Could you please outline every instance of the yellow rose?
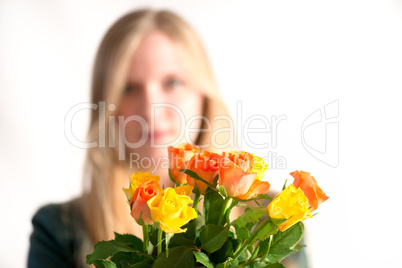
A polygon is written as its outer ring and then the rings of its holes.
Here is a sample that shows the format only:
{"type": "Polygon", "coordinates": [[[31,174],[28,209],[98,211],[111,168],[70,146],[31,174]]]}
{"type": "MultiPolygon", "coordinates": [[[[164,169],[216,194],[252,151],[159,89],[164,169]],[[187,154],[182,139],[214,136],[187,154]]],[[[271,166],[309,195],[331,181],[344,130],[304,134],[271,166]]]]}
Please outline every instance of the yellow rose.
{"type": "Polygon", "coordinates": [[[190,194],[191,194],[194,187],[190,185],[184,185],[174,188],[177,194],[180,195],[185,195],[190,196],[190,194]]]}
{"type": "Polygon", "coordinates": [[[292,183],[288,187],[275,197],[267,207],[269,215],[275,223],[275,219],[282,220],[287,220],[281,223],[278,227],[280,231],[284,231],[296,223],[308,218],[312,217],[309,207],[309,201],[302,190],[300,188],[296,189],[296,188],[292,183]]]}
{"type": "Polygon", "coordinates": [[[176,193],[175,189],[169,187],[164,191],[163,195],[156,196],[151,199],[147,202],[150,209],[153,222],[160,222],[160,226],[163,231],[167,233],[181,233],[187,230],[179,228],[186,224],[191,220],[197,217],[197,213],[194,208],[187,206],[193,202],[189,196],[185,195],[180,195],[176,193]]]}
{"type": "Polygon", "coordinates": [[[263,159],[263,158],[256,156],[253,154],[251,154],[254,160],[253,166],[251,172],[252,173],[256,172],[257,174],[256,180],[257,179],[261,180],[263,178],[266,171],[268,167],[268,166],[263,159]]]}
{"type": "Polygon", "coordinates": [[[156,175],[152,175],[152,174],[148,172],[142,173],[144,172],[137,172],[139,173],[135,173],[130,176],[130,186],[127,188],[122,188],[125,193],[127,197],[130,202],[134,194],[138,187],[142,185],[145,182],[150,181],[154,181],[159,182],[160,178],[156,175]]]}

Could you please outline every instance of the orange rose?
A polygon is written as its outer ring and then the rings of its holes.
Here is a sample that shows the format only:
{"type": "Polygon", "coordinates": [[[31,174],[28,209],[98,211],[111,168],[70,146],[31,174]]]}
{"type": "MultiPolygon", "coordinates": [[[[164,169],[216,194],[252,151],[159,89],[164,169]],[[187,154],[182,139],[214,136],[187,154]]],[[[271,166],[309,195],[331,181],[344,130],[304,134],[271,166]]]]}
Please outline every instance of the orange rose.
{"type": "Polygon", "coordinates": [[[319,205],[325,201],[329,198],[322,190],[318,185],[314,177],[309,175],[311,174],[310,173],[302,171],[295,171],[289,174],[294,177],[294,181],[293,184],[296,188],[300,188],[305,194],[309,201],[311,208],[310,210],[313,211],[317,209],[319,205]]]}
{"type": "Polygon", "coordinates": [[[133,173],[130,177],[130,184],[128,188],[123,188],[124,193],[126,194],[127,198],[130,203],[136,189],[144,183],[144,182],[152,180],[158,182],[160,180],[159,176],[151,174],[152,173],[147,172],[143,173],[144,172],[136,172],[138,173],[133,173]]]}
{"type": "MultiPolygon", "coordinates": [[[[218,154],[207,151],[202,151],[202,152],[193,156],[190,161],[190,169],[195,172],[203,179],[209,183],[212,184],[214,180],[219,173],[219,166],[220,160],[222,156],[218,154]]],[[[197,181],[189,176],[188,176],[187,180],[189,185],[194,186],[195,182],[201,194],[205,194],[205,192],[208,186],[204,182],[197,180],[197,181]]]]}
{"type": "Polygon", "coordinates": [[[163,192],[158,183],[158,182],[151,180],[152,181],[147,181],[137,188],[131,200],[130,205],[132,209],[131,214],[138,224],[138,222],[141,216],[142,221],[143,220],[146,225],[150,225],[153,224],[150,208],[148,206],[147,202],[153,197],[158,195],[163,192]]]}
{"type": "Polygon", "coordinates": [[[220,163],[219,178],[219,186],[223,185],[229,197],[235,197],[244,200],[253,198],[260,194],[264,194],[268,191],[270,184],[261,180],[264,173],[267,167],[267,165],[262,159],[244,151],[240,151],[238,152],[224,153],[220,163]]]}
{"type": "Polygon", "coordinates": [[[188,168],[189,161],[194,154],[199,152],[200,148],[187,143],[182,143],[176,147],[168,146],[169,167],[170,173],[172,177],[177,183],[181,185],[187,183],[187,178],[188,176],[184,173],[180,172],[181,168],[182,169],[188,168]]]}

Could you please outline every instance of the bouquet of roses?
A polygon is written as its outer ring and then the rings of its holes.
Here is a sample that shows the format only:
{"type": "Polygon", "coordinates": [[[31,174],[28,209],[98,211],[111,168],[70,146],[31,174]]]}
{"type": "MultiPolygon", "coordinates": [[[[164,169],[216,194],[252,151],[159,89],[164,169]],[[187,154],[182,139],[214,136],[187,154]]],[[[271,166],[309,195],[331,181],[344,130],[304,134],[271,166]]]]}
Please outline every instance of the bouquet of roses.
{"type": "Polygon", "coordinates": [[[270,184],[262,179],[268,165],[259,157],[247,152],[237,151],[218,154],[200,149],[189,144],[182,144],[177,147],[169,147],[169,176],[176,186],[163,189],[159,184],[159,176],[140,172],[131,175],[130,186],[124,189],[131,209],[131,215],[143,230],[143,240],[133,235],[115,233],[115,240],[97,242],[92,254],[87,255],[87,263],[100,267],[267,267],[284,267],[280,262],[286,257],[298,251],[304,246],[299,244],[303,236],[304,227],[301,221],[313,217],[312,212],[328,198],[318,185],[315,179],[308,172],[296,171],[291,173],[295,181],[286,188],[286,182],[281,192],[272,199],[267,194],[270,184]],[[232,220],[230,216],[234,207],[245,207],[244,213],[232,220]],[[262,198],[271,200],[268,206],[260,206],[262,198]],[[203,198],[203,207],[199,208],[199,202],[203,198]],[[254,200],[255,206],[248,205],[254,200]],[[192,192],[195,199],[189,198],[192,192]]]}

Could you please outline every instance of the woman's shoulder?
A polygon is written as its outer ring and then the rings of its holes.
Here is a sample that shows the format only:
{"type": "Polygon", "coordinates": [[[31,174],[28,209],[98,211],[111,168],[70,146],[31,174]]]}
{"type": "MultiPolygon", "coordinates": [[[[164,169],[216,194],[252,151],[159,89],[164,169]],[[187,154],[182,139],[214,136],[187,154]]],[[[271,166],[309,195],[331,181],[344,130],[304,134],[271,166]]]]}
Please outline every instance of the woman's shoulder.
{"type": "Polygon", "coordinates": [[[28,267],[76,267],[80,248],[86,236],[83,220],[80,209],[80,199],[76,198],[68,202],[55,204],[48,204],[39,208],[32,218],[33,231],[30,238],[30,247],[28,259],[28,267]]]}
{"type": "Polygon", "coordinates": [[[78,222],[76,221],[82,221],[82,217],[80,209],[80,198],[75,198],[75,199],[62,203],[51,203],[43,206],[38,209],[34,215],[32,219],[32,224],[44,224],[55,228],[64,226],[67,227],[71,227],[78,222]]]}
{"type": "Polygon", "coordinates": [[[83,220],[80,208],[80,198],[75,198],[75,199],[62,203],[51,203],[43,206],[38,209],[34,215],[32,219],[32,223],[34,227],[42,227],[56,232],[60,232],[65,233],[64,236],[65,236],[67,232],[74,231],[73,229],[79,227],[83,227],[83,220]]]}

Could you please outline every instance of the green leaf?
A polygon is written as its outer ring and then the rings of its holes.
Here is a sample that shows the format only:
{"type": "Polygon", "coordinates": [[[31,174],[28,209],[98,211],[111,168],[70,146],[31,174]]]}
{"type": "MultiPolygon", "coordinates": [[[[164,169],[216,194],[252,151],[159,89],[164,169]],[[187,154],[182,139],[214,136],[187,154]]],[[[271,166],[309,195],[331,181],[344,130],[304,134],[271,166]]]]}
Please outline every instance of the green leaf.
{"type": "MultiPolygon", "coordinates": [[[[262,206],[256,201],[259,200],[271,200],[273,199],[269,196],[265,194],[260,194],[253,198],[247,199],[246,200],[235,198],[234,199],[239,202],[247,202],[254,201],[256,202],[258,206],[262,206]]],[[[267,207],[263,206],[261,207],[265,207],[265,208],[267,207]]]]}
{"type": "Polygon", "coordinates": [[[227,193],[224,187],[225,186],[220,185],[222,186],[219,186],[219,191],[222,196],[226,198],[228,197],[227,193]]]}
{"type": "Polygon", "coordinates": [[[230,256],[233,254],[233,248],[232,239],[231,238],[227,239],[223,246],[217,251],[213,252],[210,258],[214,263],[218,263],[225,262],[228,258],[230,256]]]}
{"type": "Polygon", "coordinates": [[[219,263],[216,267],[217,268],[237,268],[239,264],[239,261],[237,260],[230,260],[232,261],[227,261],[223,263],[219,263]]]}
{"type": "Polygon", "coordinates": [[[249,262],[248,267],[251,268],[265,268],[267,264],[263,262],[254,261],[250,263],[249,262]]]}
{"type": "Polygon", "coordinates": [[[96,260],[92,262],[94,264],[96,268],[117,268],[116,264],[108,260],[96,260]]]}
{"type": "Polygon", "coordinates": [[[216,187],[218,183],[219,178],[219,174],[217,175],[216,176],[214,179],[212,184],[213,188],[217,188],[216,187]]]}
{"type": "Polygon", "coordinates": [[[229,230],[228,226],[226,227],[211,224],[207,224],[203,229],[200,234],[201,248],[205,249],[207,252],[212,253],[216,251],[221,248],[228,238],[229,230]]]}
{"type": "Polygon", "coordinates": [[[287,179],[286,179],[282,188],[282,191],[286,189],[286,187],[287,179]]]}
{"type": "Polygon", "coordinates": [[[86,263],[91,264],[95,262],[93,261],[100,260],[105,260],[111,257],[118,252],[133,252],[137,251],[133,248],[123,243],[115,241],[116,240],[110,240],[108,241],[102,241],[95,244],[93,253],[86,256],[86,263]]]}
{"type": "Polygon", "coordinates": [[[256,259],[256,258],[258,255],[260,248],[259,246],[258,248],[258,246],[254,248],[254,245],[252,245],[251,248],[251,252],[252,254],[250,259],[256,259]]]}
{"type": "MultiPolygon", "coordinates": [[[[148,258],[144,258],[143,260],[131,260],[129,256],[128,258],[123,256],[117,261],[116,262],[113,258],[112,261],[115,262],[118,266],[120,268],[149,268],[151,267],[153,262],[154,262],[154,259],[149,256],[148,258]]],[[[124,254],[129,254],[121,252],[116,254],[112,257],[114,258],[118,255],[123,253],[124,254]]]]}
{"type": "Polygon", "coordinates": [[[236,235],[236,236],[240,243],[246,240],[250,237],[250,232],[253,227],[255,224],[251,222],[242,227],[236,227],[235,225],[236,235]]]}
{"type": "Polygon", "coordinates": [[[114,232],[115,236],[115,241],[127,244],[130,246],[132,246],[135,250],[142,251],[143,247],[143,241],[139,238],[131,234],[121,234],[114,232]]]}
{"type": "Polygon", "coordinates": [[[166,256],[166,252],[164,252],[158,256],[152,266],[154,268],[164,268],[169,267],[173,268],[177,267],[181,268],[188,267],[194,267],[195,265],[194,257],[192,252],[193,250],[192,248],[183,246],[178,246],[180,247],[175,247],[170,249],[169,252],[169,257],[166,256]]]}
{"type": "Polygon", "coordinates": [[[121,266],[123,267],[121,268],[151,268],[152,266],[152,264],[145,262],[141,262],[139,263],[135,263],[137,264],[130,265],[126,267],[121,266]]]}
{"type": "Polygon", "coordinates": [[[213,191],[211,188],[207,188],[206,193],[205,191],[204,206],[204,210],[205,224],[218,224],[219,217],[219,213],[220,213],[224,204],[224,200],[222,196],[217,192],[213,191]]]}
{"type": "Polygon", "coordinates": [[[200,195],[201,194],[199,190],[198,186],[195,182],[194,184],[193,193],[196,195],[200,195]]]}
{"type": "Polygon", "coordinates": [[[271,221],[277,226],[278,226],[286,222],[288,219],[284,218],[271,218],[271,221]]]}
{"type": "Polygon", "coordinates": [[[237,260],[231,260],[233,261],[229,261],[225,264],[225,268],[237,268],[239,263],[239,261],[237,260]]]}
{"type": "Polygon", "coordinates": [[[195,172],[191,170],[187,169],[181,169],[180,172],[182,172],[186,174],[192,178],[196,180],[199,180],[203,182],[207,185],[212,188],[214,188],[212,184],[211,184],[207,181],[203,179],[195,172]]]}
{"type": "Polygon", "coordinates": [[[276,262],[280,262],[286,257],[298,251],[300,248],[299,244],[303,236],[304,228],[303,223],[299,222],[283,232],[278,232],[274,235],[272,240],[270,249],[266,259],[269,263],[276,262]]]}
{"type": "Polygon", "coordinates": [[[248,244],[247,249],[249,252],[251,256],[250,257],[251,260],[253,249],[254,249],[253,245],[249,245],[248,244]]]}
{"type": "Polygon", "coordinates": [[[168,169],[169,177],[172,182],[177,185],[181,185],[179,183],[175,181],[171,173],[170,169],[168,169]]]}
{"type": "Polygon", "coordinates": [[[253,245],[255,243],[259,240],[262,241],[268,238],[269,238],[270,235],[277,233],[277,230],[275,226],[270,220],[270,218],[267,218],[267,219],[257,225],[257,228],[253,232],[251,241],[248,242],[253,245]]]}
{"type": "Polygon", "coordinates": [[[156,247],[158,243],[158,231],[159,229],[155,226],[160,223],[159,222],[157,222],[155,223],[153,224],[155,225],[151,225],[147,228],[149,228],[149,238],[152,245],[156,247]]]}
{"type": "Polygon", "coordinates": [[[251,223],[250,222],[255,224],[260,221],[260,218],[267,215],[263,210],[256,209],[246,208],[245,212],[242,215],[232,222],[233,225],[240,228],[245,227],[247,223],[251,223]]]}
{"type": "Polygon", "coordinates": [[[246,208],[245,213],[244,213],[238,218],[231,223],[235,228],[237,237],[239,241],[243,241],[249,238],[250,236],[250,232],[254,225],[259,222],[261,217],[266,216],[266,214],[264,211],[256,209],[246,208]]]}
{"type": "Polygon", "coordinates": [[[142,255],[137,254],[134,252],[116,252],[110,260],[115,263],[120,267],[120,266],[127,266],[140,262],[144,259],[144,256],[142,255]]]}
{"type": "Polygon", "coordinates": [[[232,243],[232,247],[234,251],[239,247],[240,242],[236,239],[232,239],[231,241],[232,243]]]}
{"type": "Polygon", "coordinates": [[[140,214],[140,217],[137,223],[142,226],[145,226],[146,225],[142,218],[142,211],[140,214]]]}
{"type": "Polygon", "coordinates": [[[299,251],[303,248],[307,246],[305,245],[298,244],[294,246],[293,249],[297,251],[299,251]]]}
{"type": "Polygon", "coordinates": [[[171,240],[169,246],[169,248],[171,248],[179,246],[186,246],[190,247],[194,245],[194,242],[190,240],[183,235],[183,233],[178,233],[180,234],[176,234],[171,240]]]}
{"type": "Polygon", "coordinates": [[[187,231],[181,234],[188,239],[193,242],[195,241],[196,236],[195,232],[196,232],[197,219],[193,219],[188,223],[181,228],[187,228],[187,231]]]}
{"type": "Polygon", "coordinates": [[[196,226],[196,231],[201,229],[205,224],[205,219],[202,215],[198,215],[196,219],[195,218],[196,223],[195,228],[196,226]]]}
{"type": "Polygon", "coordinates": [[[241,254],[237,259],[240,263],[244,262],[250,259],[251,255],[248,250],[244,250],[241,254]]]}
{"type": "Polygon", "coordinates": [[[214,268],[213,264],[211,262],[206,254],[198,251],[193,251],[193,253],[196,259],[196,261],[202,264],[208,268],[214,268]]]}
{"type": "Polygon", "coordinates": [[[196,237],[196,229],[197,221],[195,218],[181,228],[187,228],[187,231],[183,233],[179,233],[174,235],[170,242],[170,248],[177,246],[190,246],[188,247],[194,246],[194,244],[196,237]]]}
{"type": "Polygon", "coordinates": [[[280,263],[274,263],[270,264],[264,267],[267,268],[286,268],[285,266],[280,263]]]}
{"type": "Polygon", "coordinates": [[[231,224],[230,221],[230,216],[232,209],[239,203],[235,200],[233,199],[232,198],[231,203],[225,214],[225,219],[227,224],[228,222],[229,226],[231,224]]]}
{"type": "Polygon", "coordinates": [[[170,241],[172,238],[173,236],[174,238],[174,233],[165,233],[165,241],[166,255],[168,258],[169,249],[169,245],[170,241]]]}
{"type": "Polygon", "coordinates": [[[271,245],[273,237],[273,235],[270,235],[269,239],[265,239],[265,240],[259,242],[258,245],[259,250],[259,254],[258,256],[263,260],[265,259],[269,252],[271,245]]]}

